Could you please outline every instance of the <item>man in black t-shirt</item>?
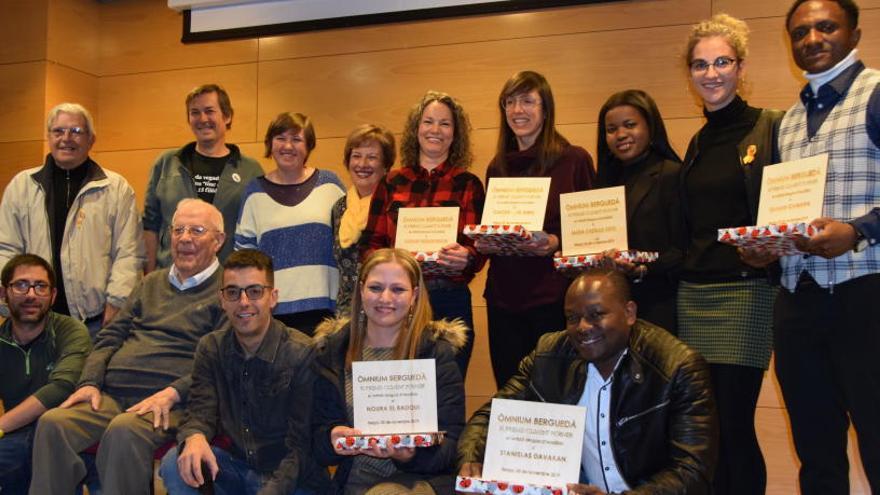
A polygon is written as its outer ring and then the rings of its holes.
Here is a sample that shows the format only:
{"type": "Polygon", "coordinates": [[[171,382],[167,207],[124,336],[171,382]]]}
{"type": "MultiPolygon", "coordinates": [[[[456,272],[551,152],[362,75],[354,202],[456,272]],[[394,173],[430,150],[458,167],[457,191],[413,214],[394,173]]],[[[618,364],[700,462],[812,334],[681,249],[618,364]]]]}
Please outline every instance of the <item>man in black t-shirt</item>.
{"type": "MultiPolygon", "coordinates": [[[[216,84],[206,84],[193,89],[186,98],[187,119],[196,140],[180,148],[165,152],[158,158],[151,171],[145,199],[143,221],[147,272],[170,265],[170,220],[179,201],[185,198],[198,198],[212,204],[220,210],[224,218],[224,230],[231,237],[235,230],[241,195],[246,184],[252,179],[263,174],[261,166],[254,159],[243,156],[238,147],[226,142],[226,133],[232,126],[233,111],[229,97],[225,90],[216,84]]],[[[226,242],[218,256],[222,263],[232,250],[233,242],[226,242]]]]}

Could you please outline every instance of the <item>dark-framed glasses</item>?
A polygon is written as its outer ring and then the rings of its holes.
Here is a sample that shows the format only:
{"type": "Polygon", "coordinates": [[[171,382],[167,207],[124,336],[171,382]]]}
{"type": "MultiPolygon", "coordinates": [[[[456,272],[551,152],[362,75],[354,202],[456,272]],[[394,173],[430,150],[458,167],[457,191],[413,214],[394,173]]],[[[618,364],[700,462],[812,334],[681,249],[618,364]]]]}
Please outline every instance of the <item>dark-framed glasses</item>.
{"type": "Polygon", "coordinates": [[[170,227],[170,230],[173,235],[178,237],[183,235],[185,232],[189,232],[190,236],[197,238],[203,236],[209,232],[213,230],[201,225],[175,225],[170,227]]]}
{"type": "Polygon", "coordinates": [[[50,130],[51,135],[57,138],[63,137],[69,133],[72,136],[84,136],[88,134],[88,130],[83,127],[52,127],[50,130]]]}
{"type": "Polygon", "coordinates": [[[220,289],[221,296],[228,302],[236,302],[240,300],[242,291],[246,294],[249,300],[258,300],[262,298],[267,289],[272,289],[272,286],[256,284],[242,288],[238,286],[229,285],[220,289]]]}
{"type": "Polygon", "coordinates": [[[27,295],[32,287],[36,296],[48,296],[51,291],[51,285],[43,281],[32,283],[26,280],[17,280],[10,283],[9,288],[13,294],[21,296],[27,295]]]}
{"type": "Polygon", "coordinates": [[[710,62],[700,59],[696,59],[691,62],[689,67],[692,74],[698,75],[706,73],[710,67],[713,67],[717,73],[727,73],[731,71],[739,61],[737,59],[725,56],[721,56],[710,62]]]}

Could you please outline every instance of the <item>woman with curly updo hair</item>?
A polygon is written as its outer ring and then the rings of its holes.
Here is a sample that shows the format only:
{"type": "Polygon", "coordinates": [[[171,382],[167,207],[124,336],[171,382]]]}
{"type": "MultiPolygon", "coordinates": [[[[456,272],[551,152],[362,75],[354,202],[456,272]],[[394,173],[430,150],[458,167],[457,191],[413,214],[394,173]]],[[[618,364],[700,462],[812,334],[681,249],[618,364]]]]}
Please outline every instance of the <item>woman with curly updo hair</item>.
{"type": "Polygon", "coordinates": [[[734,247],[717,242],[717,228],[755,225],[763,166],[778,162],[775,136],[783,112],[750,107],[737,92],[744,80],[749,29],[744,22],[724,14],[719,14],[694,26],[688,40],[685,61],[692,87],[701,100],[706,123],[691,140],[682,168],[681,197],[688,241],[680,275],[678,298],[679,337],[703,355],[710,364],[712,383],[717,403],[720,431],[719,456],[714,484],[716,494],[765,493],[766,470],[754,426],[755,410],[764,374],[769,364],[772,343],[771,324],[775,289],[768,281],[767,270],[745,264],[734,247]]]}
{"type": "Polygon", "coordinates": [[[485,259],[474,250],[472,241],[461,233],[465,225],[479,223],[485,196],[483,185],[478,178],[467,170],[472,160],[470,141],[470,125],[467,115],[459,103],[446,93],[429,90],[410,111],[403,132],[400,151],[401,167],[390,172],[374,192],[364,235],[368,240],[362,253],[362,257],[377,249],[394,246],[399,208],[420,207],[456,207],[460,208],[457,241],[442,247],[438,254],[438,264],[445,269],[446,274],[426,274],[426,282],[430,303],[437,318],[460,319],[467,327],[467,343],[456,357],[461,373],[465,376],[473,345],[473,321],[470,292],[468,284],[482,267],[485,259]]]}

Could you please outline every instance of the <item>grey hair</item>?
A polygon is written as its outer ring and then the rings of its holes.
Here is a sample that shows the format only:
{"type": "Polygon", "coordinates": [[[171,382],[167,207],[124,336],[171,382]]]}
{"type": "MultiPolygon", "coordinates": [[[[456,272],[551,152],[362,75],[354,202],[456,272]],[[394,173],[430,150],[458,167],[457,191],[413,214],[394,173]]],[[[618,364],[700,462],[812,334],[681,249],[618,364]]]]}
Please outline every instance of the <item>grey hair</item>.
{"type": "Polygon", "coordinates": [[[85,125],[89,135],[93,137],[97,134],[95,134],[94,122],[91,114],[85,107],[78,103],[64,102],[57,105],[50,110],[47,117],[47,132],[50,131],[57,118],[60,113],[64,113],[81,116],[85,120],[85,125]]]}
{"type": "Polygon", "coordinates": [[[192,206],[199,206],[204,208],[208,208],[210,221],[214,224],[212,227],[223,234],[224,230],[224,221],[221,212],[212,204],[198,198],[184,198],[178,202],[175,212],[172,218],[172,226],[178,213],[182,208],[192,206]]]}

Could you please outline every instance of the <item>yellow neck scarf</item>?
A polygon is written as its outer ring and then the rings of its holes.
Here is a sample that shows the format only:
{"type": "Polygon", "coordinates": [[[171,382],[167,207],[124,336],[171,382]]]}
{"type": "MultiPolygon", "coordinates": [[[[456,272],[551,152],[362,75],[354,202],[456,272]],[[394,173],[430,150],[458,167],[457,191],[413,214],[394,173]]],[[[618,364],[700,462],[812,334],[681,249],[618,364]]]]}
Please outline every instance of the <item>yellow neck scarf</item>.
{"type": "Polygon", "coordinates": [[[340,246],[345,249],[357,242],[366,226],[368,220],[371,195],[361,198],[356,188],[352,186],[347,190],[346,201],[346,209],[340,220],[339,235],[340,246]]]}

